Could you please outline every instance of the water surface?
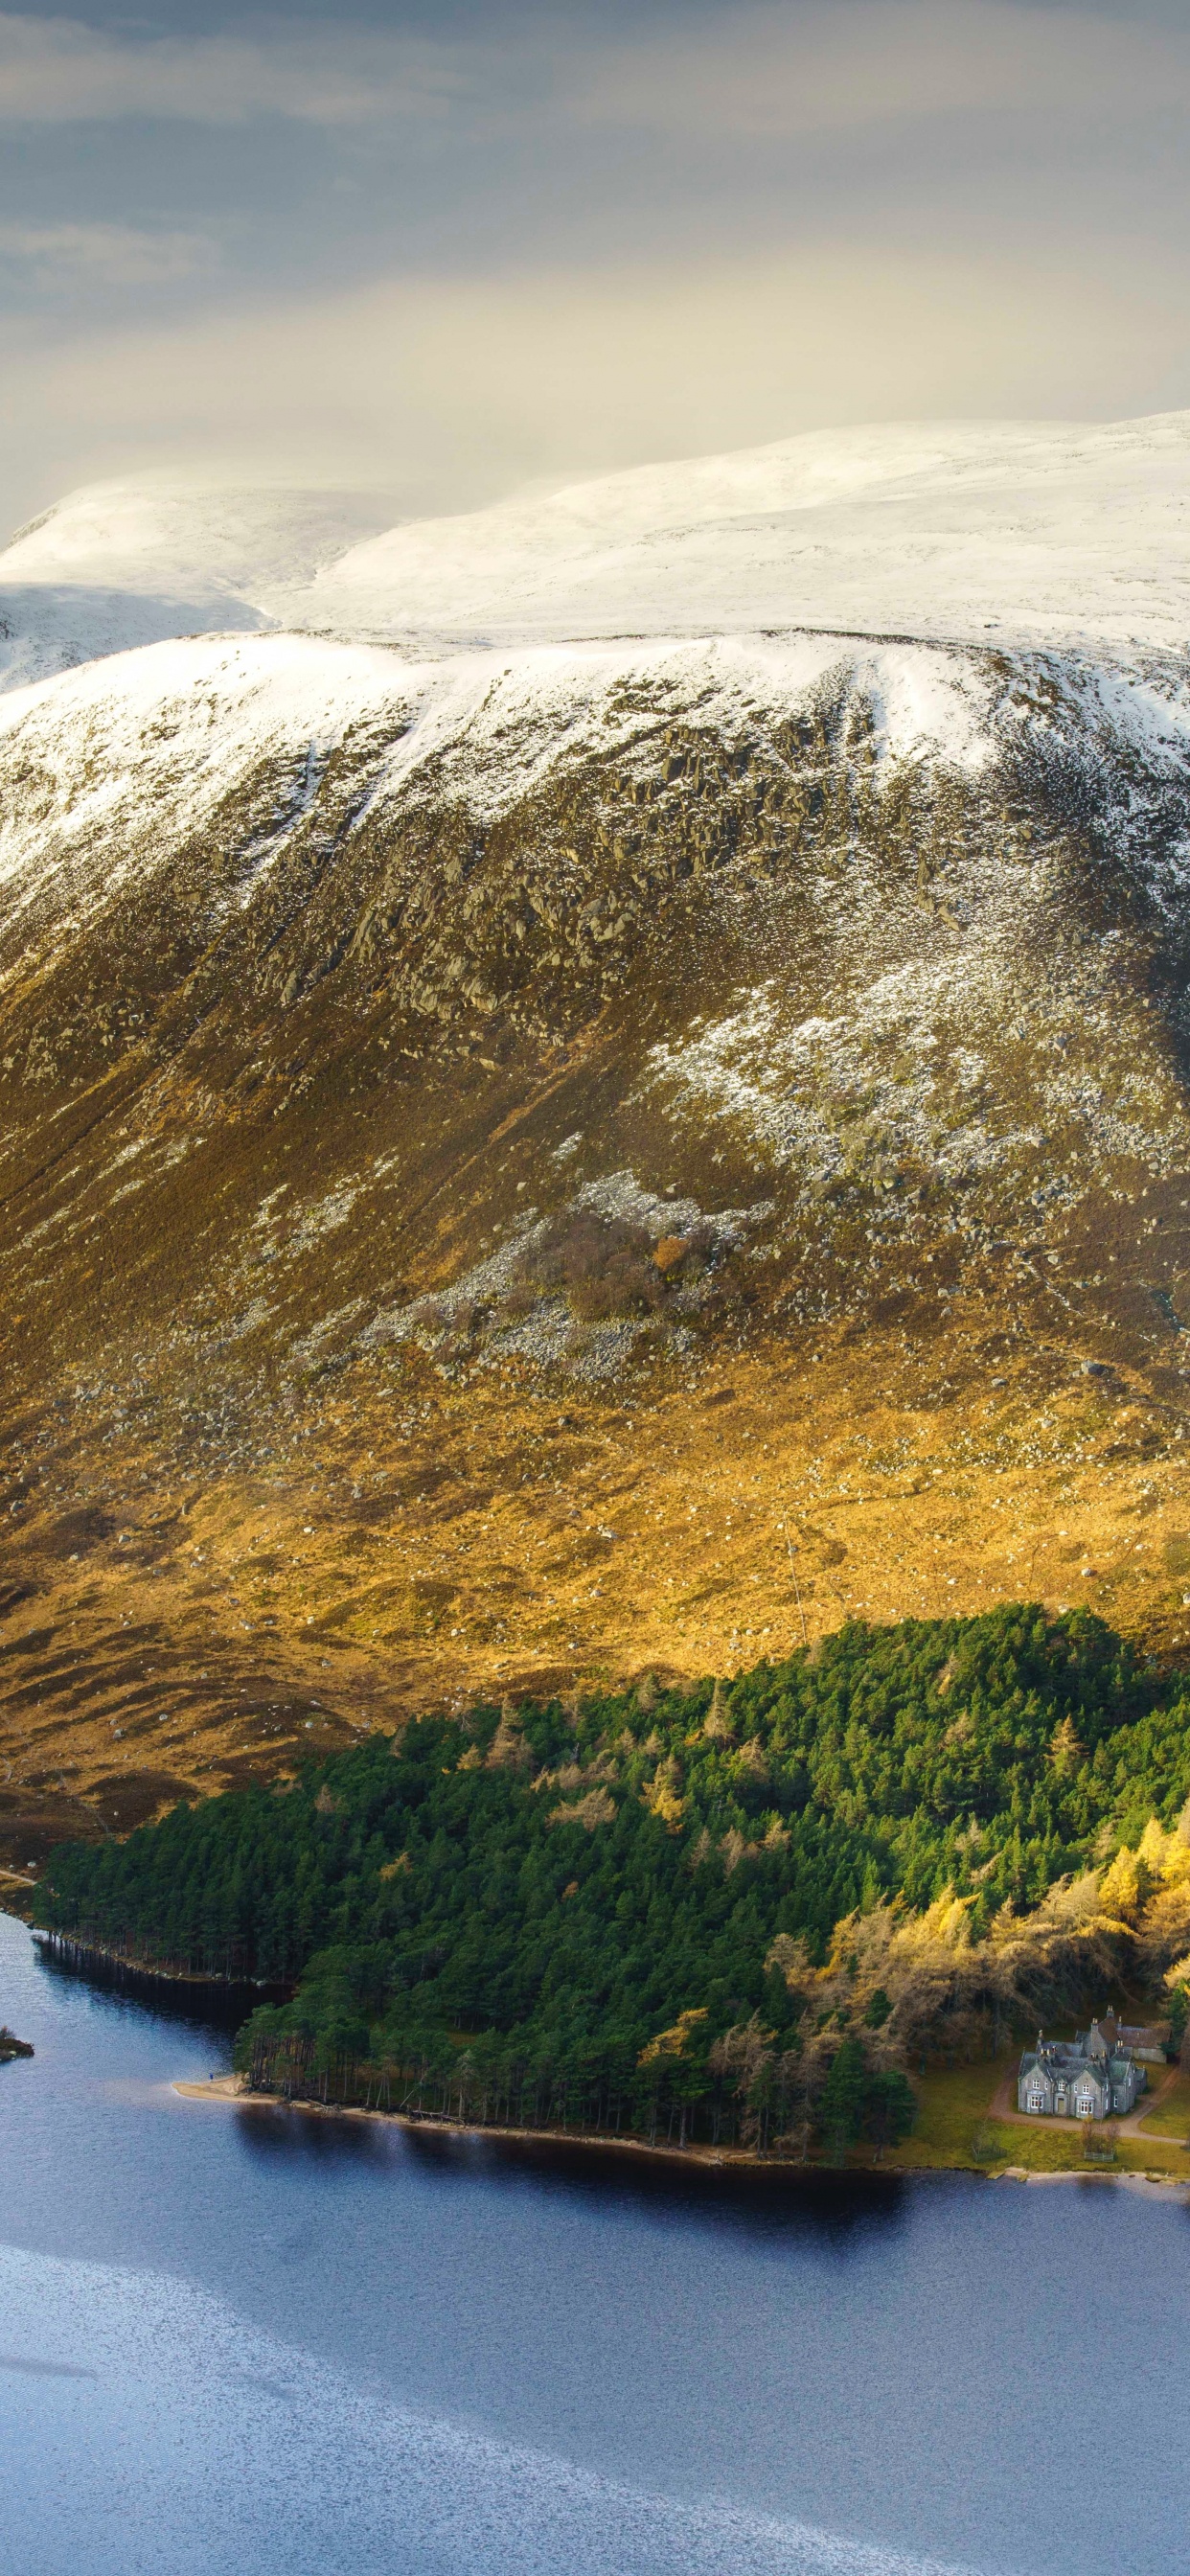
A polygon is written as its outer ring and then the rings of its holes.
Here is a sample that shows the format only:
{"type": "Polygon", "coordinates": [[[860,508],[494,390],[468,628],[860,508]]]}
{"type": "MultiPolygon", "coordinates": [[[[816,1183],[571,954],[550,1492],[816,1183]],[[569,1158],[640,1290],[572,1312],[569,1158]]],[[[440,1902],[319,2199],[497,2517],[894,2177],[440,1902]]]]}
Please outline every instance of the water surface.
{"type": "Polygon", "coordinates": [[[228,2035],[44,1967],[23,1926],[0,1916],[0,2016],[36,2045],[36,2059],[0,2070],[0,2393],[6,2558],[27,2576],[238,2576],[266,2565],[289,2576],[850,2576],[915,2576],[942,2567],[1050,2576],[1055,2531],[1077,2534],[1080,2576],[1168,2576],[1187,2564],[1181,2465],[1190,2452],[1190,2216],[1179,2200],[1093,2183],[1029,2189],[975,2178],[724,2180],[536,2147],[418,2138],[376,2125],[182,2102],[169,2085],[228,2063],[228,2035]]]}

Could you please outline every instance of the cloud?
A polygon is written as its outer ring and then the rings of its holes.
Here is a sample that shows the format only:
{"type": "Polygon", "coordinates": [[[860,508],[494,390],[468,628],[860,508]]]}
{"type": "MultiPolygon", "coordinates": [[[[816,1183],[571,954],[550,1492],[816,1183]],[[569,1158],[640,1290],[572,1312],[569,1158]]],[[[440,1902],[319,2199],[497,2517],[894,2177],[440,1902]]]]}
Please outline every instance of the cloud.
{"type": "Polygon", "coordinates": [[[1190,34],[1186,29],[1082,7],[1013,0],[791,0],[788,6],[736,6],[658,21],[647,10],[630,36],[595,24],[511,13],[501,29],[430,39],[338,21],[277,22],[263,34],[183,38],[99,29],[67,17],[0,13],[0,121],[40,123],[137,117],[234,124],[265,114],[334,127],[464,115],[469,122],[530,130],[546,118],[583,128],[646,128],[679,137],[799,137],[901,121],[1014,111],[1070,118],[1105,112],[1113,117],[1190,101],[1190,34]]]}
{"type": "Polygon", "coordinates": [[[412,511],[464,507],[531,479],[553,480],[668,455],[734,447],[844,420],[991,414],[1107,415],[1156,409],[1186,399],[1180,318],[1185,302],[1185,272],[1149,262],[1142,287],[1127,248],[1094,275],[1040,258],[914,256],[871,241],[770,257],[579,275],[395,282],[320,301],[194,319],[183,328],[98,335],[53,347],[12,326],[0,351],[0,420],[26,510],[82,479],[170,462],[367,481],[407,490],[412,511]]]}
{"type": "Polygon", "coordinates": [[[404,0],[363,0],[385,23],[334,22],[311,14],[239,19],[225,35],[164,35],[130,18],[98,28],[66,15],[0,14],[0,102],[13,190],[0,231],[0,280],[13,311],[0,326],[0,411],[10,510],[27,514],[71,483],[179,460],[402,484],[415,508],[463,507],[522,481],[740,445],[836,421],[944,413],[1122,414],[1188,402],[1186,169],[1177,111],[1190,102],[1190,26],[1171,0],[645,0],[555,8],[509,0],[421,17],[432,37],[408,32],[404,0]],[[29,150],[38,171],[38,219],[26,213],[29,150]],[[140,288],[154,321],[127,319],[140,288]]]}
{"type": "Polygon", "coordinates": [[[65,223],[51,226],[0,224],[0,265],[30,272],[40,287],[89,282],[119,287],[176,282],[209,270],[217,257],[213,243],[204,235],[173,231],[152,232],[118,225],[65,223]]]}
{"type": "Polygon", "coordinates": [[[1013,110],[1073,116],[1107,109],[1114,116],[1190,98],[1190,36],[1182,30],[1108,19],[1096,11],[1017,4],[1017,0],[830,0],[830,5],[725,11],[686,42],[643,33],[604,50],[570,103],[581,121],[644,126],[678,135],[799,137],[886,122],[1013,110]]]}
{"type": "Polygon", "coordinates": [[[266,37],[223,36],[195,39],[110,33],[73,19],[0,13],[0,122],[46,124],[134,117],[237,124],[255,115],[269,114],[331,126],[439,113],[457,81],[452,50],[394,35],[316,25],[307,31],[287,26],[266,37]]]}

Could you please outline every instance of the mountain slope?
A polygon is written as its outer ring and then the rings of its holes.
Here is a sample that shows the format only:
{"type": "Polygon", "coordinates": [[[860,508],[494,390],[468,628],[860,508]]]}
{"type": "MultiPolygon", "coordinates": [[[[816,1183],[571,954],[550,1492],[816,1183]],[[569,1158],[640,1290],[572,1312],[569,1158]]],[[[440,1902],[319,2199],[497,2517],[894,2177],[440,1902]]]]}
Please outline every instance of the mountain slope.
{"type": "Polygon", "coordinates": [[[1190,1324],[1190,1114],[1184,1068],[1190,846],[1187,663],[1176,653],[865,641],[797,631],[454,649],[437,657],[303,633],[173,640],[61,674],[0,702],[0,1163],[8,1534],[0,1825],[17,1860],[70,1828],[122,1827],[187,1787],[275,1766],[425,1700],[734,1666],[860,1615],[967,1612],[1023,1593],[1092,1603],[1168,1652],[1188,1635],[1184,1326],[1190,1324]]]}
{"type": "Polygon", "coordinates": [[[390,522],[392,504],[381,496],[284,486],[244,488],[228,482],[155,478],[141,483],[111,482],[77,491],[16,534],[0,554],[0,687],[14,688],[90,659],[211,629],[254,631],[277,623],[271,604],[277,591],[306,584],[327,561],[390,522]]]}

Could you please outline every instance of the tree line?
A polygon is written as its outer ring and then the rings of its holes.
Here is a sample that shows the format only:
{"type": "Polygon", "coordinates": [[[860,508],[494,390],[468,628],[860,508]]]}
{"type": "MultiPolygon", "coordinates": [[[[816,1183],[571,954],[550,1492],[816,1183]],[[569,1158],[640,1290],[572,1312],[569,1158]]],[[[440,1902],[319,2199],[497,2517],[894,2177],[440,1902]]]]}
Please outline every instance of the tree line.
{"type": "MultiPolygon", "coordinates": [[[[122,1955],[297,1989],[251,2017],[238,2044],[242,2067],[267,2088],[525,2127],[563,2125],[684,2142],[838,2148],[866,2136],[877,2148],[905,2132],[915,2063],[934,2046],[970,2048],[1096,1971],[1161,1892],[1142,1882],[1131,1916],[1087,1904],[1087,1881],[1135,1863],[1147,1826],[1172,1837],[1190,1789],[1190,1710],[1180,1681],[1147,1664],[1092,1614],[1016,1606],[965,1621],[850,1624],[816,1646],[727,1682],[587,1696],[580,1704],[479,1706],[462,1719],[428,1715],[278,1783],[186,1805],[118,1845],[61,1847],[45,1873],[49,1924],[122,1955]],[[1019,1928],[1072,1886],[1084,1889],[1078,1921],[1022,1941],[1019,1928]]],[[[1147,1965],[1165,1974],[1177,1898],[1147,1965]]]]}

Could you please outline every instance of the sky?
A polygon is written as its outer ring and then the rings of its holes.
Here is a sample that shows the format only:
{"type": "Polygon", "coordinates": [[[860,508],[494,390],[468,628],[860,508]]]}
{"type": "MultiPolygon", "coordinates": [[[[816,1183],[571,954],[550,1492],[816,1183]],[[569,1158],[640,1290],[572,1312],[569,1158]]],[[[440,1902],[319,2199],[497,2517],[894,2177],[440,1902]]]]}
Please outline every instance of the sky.
{"type": "Polygon", "coordinates": [[[76,484],[148,471],[343,481],[390,492],[400,513],[470,507],[511,490],[668,456],[737,447],[843,422],[957,415],[1107,418],[1190,405],[1190,0],[576,0],[527,9],[499,0],[309,0],[266,15],[179,0],[148,7],[0,10],[0,522],[10,529],[76,484]]]}

